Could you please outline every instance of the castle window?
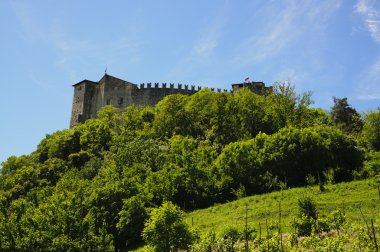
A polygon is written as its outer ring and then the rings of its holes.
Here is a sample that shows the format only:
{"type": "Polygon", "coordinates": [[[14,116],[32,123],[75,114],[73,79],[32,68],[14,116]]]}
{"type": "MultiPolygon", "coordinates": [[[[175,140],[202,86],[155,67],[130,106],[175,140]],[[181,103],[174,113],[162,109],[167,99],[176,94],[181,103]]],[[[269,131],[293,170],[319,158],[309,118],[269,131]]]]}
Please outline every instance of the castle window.
{"type": "Polygon", "coordinates": [[[111,104],[111,100],[109,99],[106,100],[106,105],[110,105],[111,104]]]}
{"type": "Polygon", "coordinates": [[[78,88],[78,90],[79,92],[82,88],[80,85],[78,88]]]}
{"type": "Polygon", "coordinates": [[[118,98],[118,103],[119,105],[123,104],[123,98],[118,98]]]}

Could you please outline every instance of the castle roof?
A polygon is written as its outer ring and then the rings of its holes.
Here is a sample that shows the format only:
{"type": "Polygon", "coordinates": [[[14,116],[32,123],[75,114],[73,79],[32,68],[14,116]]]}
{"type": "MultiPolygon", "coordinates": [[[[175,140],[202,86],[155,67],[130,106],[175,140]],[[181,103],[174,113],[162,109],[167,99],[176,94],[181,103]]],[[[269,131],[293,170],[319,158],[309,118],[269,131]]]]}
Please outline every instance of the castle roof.
{"type": "Polygon", "coordinates": [[[97,85],[99,83],[97,82],[92,81],[85,79],[73,85],[74,86],[76,86],[86,82],[87,83],[89,83],[97,85]]]}
{"type": "Polygon", "coordinates": [[[231,84],[232,86],[237,85],[243,85],[245,86],[250,85],[255,85],[259,84],[260,86],[260,84],[265,86],[265,83],[262,81],[250,81],[252,82],[247,82],[239,83],[231,84]]]}
{"type": "Polygon", "coordinates": [[[85,79],[73,85],[74,86],[80,85],[80,84],[84,83],[88,83],[92,84],[97,85],[102,82],[106,82],[105,81],[110,79],[113,80],[120,82],[124,82],[125,84],[129,84],[136,85],[136,84],[126,81],[116,77],[110,75],[106,73],[105,73],[103,77],[97,82],[92,81],[85,79]]]}
{"type": "Polygon", "coordinates": [[[129,84],[136,85],[136,84],[126,81],[116,77],[110,75],[106,73],[105,73],[103,77],[100,79],[98,83],[104,82],[104,81],[108,80],[120,82],[124,82],[125,84],[129,84]]]}

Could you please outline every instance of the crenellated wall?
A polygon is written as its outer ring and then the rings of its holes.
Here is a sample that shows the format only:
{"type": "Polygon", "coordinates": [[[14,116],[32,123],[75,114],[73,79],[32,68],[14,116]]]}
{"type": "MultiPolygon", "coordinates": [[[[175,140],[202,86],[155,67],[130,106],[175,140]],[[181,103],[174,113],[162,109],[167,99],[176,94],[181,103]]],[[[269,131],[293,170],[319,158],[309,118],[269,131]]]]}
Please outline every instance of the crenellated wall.
{"type": "MultiPolygon", "coordinates": [[[[74,93],[71,118],[70,123],[70,128],[89,119],[96,117],[99,110],[103,107],[109,105],[120,108],[124,108],[133,104],[143,106],[154,106],[167,95],[178,94],[191,95],[202,89],[201,86],[182,84],[166,83],[158,84],[160,83],[142,83],[139,86],[130,82],[106,74],[97,82],[85,80],[73,85],[74,89],[74,93]]],[[[265,89],[264,83],[260,83],[260,86],[255,87],[252,91],[261,91],[265,89]]],[[[235,92],[244,84],[234,84],[231,92],[235,92]]],[[[210,90],[214,92],[221,92],[223,90],[211,88],[210,90]]],[[[222,92],[228,92],[225,88],[222,92]]]]}
{"type": "Polygon", "coordinates": [[[191,95],[202,89],[200,87],[179,84],[175,86],[173,83],[168,84],[150,83],[137,85],[117,78],[109,75],[105,74],[98,83],[86,80],[80,82],[74,85],[74,94],[70,126],[71,127],[83,122],[88,119],[96,117],[99,110],[104,106],[110,105],[116,107],[123,108],[133,104],[143,106],[154,106],[167,95],[178,94],[191,95]]]}
{"type": "Polygon", "coordinates": [[[140,84],[140,88],[136,92],[136,94],[133,98],[133,103],[136,104],[146,106],[153,106],[163,99],[166,95],[179,94],[190,95],[195,93],[202,88],[198,86],[198,89],[195,89],[195,86],[191,86],[185,85],[179,84],[175,87],[173,83],[168,84],[163,82],[161,85],[158,83],[146,83],[148,84],[142,83],[144,84],[140,84]]]}

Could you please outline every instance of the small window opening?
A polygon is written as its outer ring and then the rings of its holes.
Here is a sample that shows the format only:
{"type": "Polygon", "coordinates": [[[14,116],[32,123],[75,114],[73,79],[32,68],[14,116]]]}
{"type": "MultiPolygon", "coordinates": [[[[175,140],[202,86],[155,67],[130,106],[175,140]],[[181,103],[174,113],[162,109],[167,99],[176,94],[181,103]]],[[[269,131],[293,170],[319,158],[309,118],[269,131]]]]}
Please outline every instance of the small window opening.
{"type": "Polygon", "coordinates": [[[109,99],[106,100],[106,105],[110,105],[111,104],[111,100],[109,99]]]}
{"type": "Polygon", "coordinates": [[[119,98],[118,101],[119,106],[120,105],[123,104],[123,98],[119,98]]]}

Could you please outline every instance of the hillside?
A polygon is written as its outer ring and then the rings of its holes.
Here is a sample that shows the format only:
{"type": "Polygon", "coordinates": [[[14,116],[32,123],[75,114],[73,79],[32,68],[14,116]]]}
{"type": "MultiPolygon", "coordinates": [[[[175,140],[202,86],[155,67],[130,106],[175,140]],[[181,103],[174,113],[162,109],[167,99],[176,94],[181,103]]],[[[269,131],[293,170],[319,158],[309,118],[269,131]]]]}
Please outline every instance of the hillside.
{"type": "MultiPolygon", "coordinates": [[[[289,189],[266,194],[247,197],[231,202],[187,213],[185,218],[186,222],[201,234],[201,240],[194,246],[193,251],[205,251],[203,238],[214,233],[216,238],[214,243],[206,242],[210,248],[226,249],[228,242],[222,238],[227,230],[233,229],[243,233],[247,222],[248,229],[254,230],[253,235],[248,244],[250,251],[268,251],[266,243],[270,241],[270,251],[280,251],[278,234],[279,210],[279,201],[281,205],[281,228],[283,240],[283,250],[296,249],[296,245],[290,245],[290,238],[294,233],[294,220],[298,215],[298,200],[306,196],[311,197],[315,202],[320,220],[328,219],[332,212],[343,211],[345,218],[345,222],[339,226],[339,236],[334,228],[326,234],[319,237],[299,237],[297,251],[321,250],[346,251],[357,251],[359,245],[367,252],[376,249],[373,243],[368,237],[359,239],[358,234],[352,233],[352,230],[366,232],[365,222],[369,222],[374,219],[374,227],[380,231],[380,194],[373,180],[363,180],[330,185],[326,185],[326,191],[322,192],[315,186],[289,189]],[[267,236],[267,224],[270,228],[267,236]],[[258,239],[261,235],[262,240],[258,239]]],[[[238,237],[233,251],[245,251],[244,235],[238,237]]],[[[136,250],[136,252],[150,250],[146,246],[136,250]]]]}
{"type": "Polygon", "coordinates": [[[319,217],[324,218],[333,211],[339,209],[345,212],[348,222],[363,222],[359,208],[360,208],[367,219],[374,219],[379,218],[380,208],[380,196],[378,191],[374,185],[372,180],[363,180],[336,184],[326,186],[326,191],[321,193],[317,186],[301,188],[295,188],[266,194],[247,197],[231,202],[191,212],[186,215],[186,220],[189,224],[193,223],[195,227],[203,232],[207,232],[212,230],[217,233],[223,230],[226,226],[230,225],[239,227],[243,229],[245,225],[246,213],[249,226],[259,230],[259,223],[261,224],[263,236],[266,232],[265,227],[265,222],[278,222],[279,212],[279,201],[281,204],[282,228],[284,233],[291,233],[293,218],[297,216],[298,212],[297,200],[303,196],[311,196],[314,200],[316,204],[319,217]]]}
{"type": "MultiPolygon", "coordinates": [[[[12,156],[3,164],[0,173],[0,251],[108,251],[128,250],[143,242],[147,243],[156,251],[172,251],[178,249],[187,249],[200,241],[189,225],[182,221],[183,213],[215,206],[207,210],[192,213],[187,220],[205,230],[221,230],[229,225],[241,223],[242,218],[230,219],[238,211],[246,211],[237,203],[231,203],[223,216],[208,216],[209,211],[218,211],[218,205],[251,195],[263,195],[286,188],[296,188],[317,184],[321,190],[327,186],[327,191],[318,195],[316,189],[306,189],[316,194],[317,207],[328,208],[327,201],[335,206],[346,204],[350,207],[351,201],[338,199],[349,193],[352,189],[330,186],[330,184],[377,177],[380,170],[380,109],[362,116],[343,99],[334,99],[335,104],[330,112],[310,107],[311,101],[310,93],[296,94],[292,86],[282,83],[274,83],[272,92],[262,96],[256,94],[247,89],[240,90],[236,93],[217,93],[204,89],[191,96],[181,95],[168,95],[154,107],[129,106],[123,109],[107,106],[100,110],[97,118],[88,120],[72,128],[59,131],[45,137],[31,154],[18,157],[12,156]],[[177,228],[172,232],[161,232],[172,228],[177,228]],[[162,247],[157,244],[164,241],[162,247]]],[[[243,199],[250,202],[248,214],[254,228],[268,220],[272,230],[279,203],[264,196],[243,199]]],[[[271,194],[272,199],[276,194],[283,207],[283,231],[287,232],[299,189],[294,189],[285,192],[271,194]]],[[[309,211],[300,217],[298,232],[301,236],[310,237],[314,225],[324,223],[317,218],[312,199],[303,203],[309,211]]],[[[355,182],[349,187],[358,188],[358,195],[350,196],[351,200],[359,198],[360,187],[369,192],[373,192],[361,182],[355,182]]],[[[361,202],[364,211],[370,207],[369,203],[361,202]]],[[[332,228],[325,220],[324,231],[332,228]]],[[[231,228],[232,233],[242,233],[231,228]]],[[[333,218],[343,219],[340,214],[333,218]]]]}

